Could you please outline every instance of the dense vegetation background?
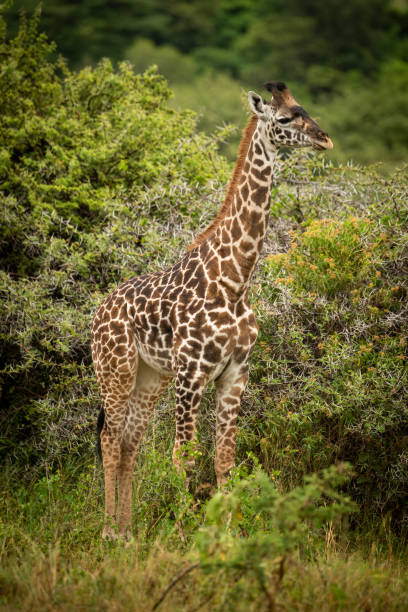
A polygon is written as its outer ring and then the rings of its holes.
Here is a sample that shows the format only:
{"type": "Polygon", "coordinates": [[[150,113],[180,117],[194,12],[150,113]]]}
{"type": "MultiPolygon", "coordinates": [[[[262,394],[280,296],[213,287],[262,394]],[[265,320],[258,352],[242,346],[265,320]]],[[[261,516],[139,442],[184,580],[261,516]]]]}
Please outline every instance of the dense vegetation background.
{"type": "MultiPolygon", "coordinates": [[[[330,34],[331,15],[317,4],[231,2],[163,5],[127,3],[127,25],[112,5],[47,5],[42,23],[52,32],[51,24],[59,23],[73,70],[39,31],[38,18],[24,20],[11,37],[1,18],[0,79],[0,341],[1,412],[0,605],[6,609],[89,609],[147,610],[156,605],[168,610],[336,609],[401,610],[408,606],[406,562],[408,435],[407,307],[408,229],[406,168],[392,171],[392,161],[401,160],[407,145],[405,116],[393,105],[403,104],[407,81],[404,45],[405,3],[349,3],[357,33],[348,45],[330,34]],[[103,521],[102,469],[95,457],[95,421],[99,406],[89,349],[90,320],[99,301],[122,279],[172,264],[193,235],[211,219],[222,200],[232,165],[219,151],[231,129],[200,132],[194,112],[179,109],[164,78],[153,68],[141,73],[126,62],[97,61],[100,56],[131,57],[132,46],[136,57],[159,51],[190,78],[190,83],[174,80],[174,85],[197,96],[219,96],[216,123],[224,106],[245,119],[238,80],[264,79],[261,67],[280,66],[286,52],[299,53],[284,69],[303,97],[316,101],[309,110],[339,107],[338,124],[321,121],[334,140],[349,137],[364,160],[365,142],[382,142],[376,153],[388,169],[339,164],[303,151],[281,157],[277,165],[265,256],[254,283],[252,298],[261,332],[252,362],[251,381],[242,406],[236,470],[228,496],[214,495],[213,450],[214,409],[211,388],[204,399],[199,427],[196,476],[189,493],[173,470],[170,457],[174,430],[172,389],[162,400],[142,446],[134,481],[134,541],[126,547],[99,542],[103,521]],[[379,141],[356,138],[369,129],[383,130],[379,141]],[[305,63],[308,56],[318,76],[307,76],[305,63]],[[355,23],[355,6],[367,18],[355,23]],[[329,66],[334,78],[322,85],[329,66]],[[366,80],[363,88],[357,60],[366,80]]],[[[336,10],[346,25],[347,9],[339,3],[336,10]]]]}
{"type": "MultiPolygon", "coordinates": [[[[168,80],[175,94],[172,107],[198,110],[203,115],[199,126],[209,132],[224,122],[242,125],[241,105],[238,101],[243,88],[259,89],[266,80],[283,80],[292,86],[301,104],[311,107],[329,133],[336,133],[336,147],[332,158],[339,161],[380,162],[390,169],[406,160],[408,149],[408,121],[406,115],[406,102],[408,94],[408,0],[324,0],[203,0],[187,1],[141,0],[77,0],[67,3],[60,0],[45,0],[42,4],[42,26],[72,68],[81,68],[108,56],[113,62],[129,59],[139,73],[155,63],[168,80]]],[[[11,31],[16,31],[19,13],[23,6],[31,15],[39,0],[19,0],[7,11],[11,31]]],[[[233,160],[239,133],[225,149],[233,160]]]]}

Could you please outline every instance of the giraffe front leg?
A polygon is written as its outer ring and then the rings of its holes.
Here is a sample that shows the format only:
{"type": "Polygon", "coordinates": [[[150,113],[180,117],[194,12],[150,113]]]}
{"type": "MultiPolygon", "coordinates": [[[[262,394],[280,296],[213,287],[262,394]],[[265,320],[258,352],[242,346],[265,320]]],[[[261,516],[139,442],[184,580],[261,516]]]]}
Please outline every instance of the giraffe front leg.
{"type": "Polygon", "coordinates": [[[175,442],[173,450],[173,463],[175,467],[179,472],[184,468],[186,472],[185,488],[187,489],[195,463],[194,457],[191,456],[191,447],[188,443],[194,443],[195,439],[196,424],[199,407],[204,389],[206,380],[204,376],[198,374],[189,376],[184,374],[178,373],[175,384],[176,396],[176,433],[175,442]]]}
{"type": "Polygon", "coordinates": [[[235,461],[236,443],[236,422],[239,411],[241,399],[246,387],[248,379],[248,365],[231,363],[216,382],[216,400],[217,404],[216,431],[215,469],[217,480],[217,486],[222,489],[227,481],[230,469],[234,466],[235,461]]]}

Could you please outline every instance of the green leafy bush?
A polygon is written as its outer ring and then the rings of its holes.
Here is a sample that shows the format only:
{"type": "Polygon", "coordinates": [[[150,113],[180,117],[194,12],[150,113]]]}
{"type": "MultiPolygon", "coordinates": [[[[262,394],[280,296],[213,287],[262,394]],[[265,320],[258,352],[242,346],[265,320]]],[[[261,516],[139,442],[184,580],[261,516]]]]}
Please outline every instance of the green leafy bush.
{"type": "Polygon", "coordinates": [[[336,490],[347,481],[351,474],[350,466],[338,465],[323,471],[322,475],[314,474],[305,478],[305,484],[292,489],[289,493],[282,495],[274,481],[258,467],[246,478],[237,478],[230,485],[230,491],[226,493],[217,492],[207,504],[205,524],[197,538],[197,544],[205,563],[222,566],[224,559],[230,567],[244,567],[255,572],[265,557],[272,558],[288,554],[302,545],[307,547],[307,541],[310,534],[310,527],[318,528],[341,515],[351,513],[355,508],[347,497],[336,490]],[[238,535],[246,535],[241,540],[238,535]]]}
{"type": "Polygon", "coordinates": [[[375,545],[368,556],[350,549],[350,543],[339,538],[342,517],[354,508],[349,499],[339,492],[351,474],[348,467],[341,465],[308,477],[305,483],[286,494],[279,492],[277,478],[271,480],[258,466],[250,475],[238,469],[226,495],[217,494],[197,511],[195,501],[184,494],[184,501],[177,495],[159,495],[170,485],[178,489],[180,483],[169,471],[167,458],[158,453],[147,460],[155,473],[152,480],[155,484],[160,470],[170,477],[171,484],[163,476],[157,483],[156,498],[143,505],[144,492],[138,485],[147,477],[142,465],[136,467],[135,494],[142,511],[137,518],[134,540],[124,545],[101,541],[99,534],[103,521],[101,472],[95,464],[87,464],[74,471],[66,464],[63,468],[41,478],[30,486],[14,482],[0,503],[0,537],[2,541],[2,562],[0,566],[0,604],[6,608],[39,610],[52,607],[64,610],[106,606],[106,601],[114,601],[117,610],[146,609],[192,609],[206,606],[216,610],[269,610],[274,607],[295,607],[312,610],[315,599],[329,610],[335,610],[343,603],[349,609],[358,609],[373,600],[372,610],[403,608],[407,600],[405,563],[389,553],[382,555],[375,545]],[[179,520],[179,529],[168,517],[172,511],[179,520]],[[161,514],[157,514],[157,503],[161,504],[161,514]]]}
{"type": "MultiPolygon", "coordinates": [[[[136,76],[127,63],[114,70],[109,61],[73,74],[61,62],[48,59],[52,47],[37,33],[35,21],[23,24],[16,39],[7,41],[3,27],[0,96],[2,107],[0,143],[3,177],[0,193],[1,389],[2,406],[0,447],[8,463],[15,462],[19,471],[33,477],[63,465],[67,457],[84,459],[93,450],[94,422],[99,402],[90,360],[89,335],[92,314],[99,302],[121,279],[173,263],[192,236],[212,218],[222,198],[230,168],[217,151],[218,134],[210,138],[196,131],[194,114],[171,109],[167,84],[153,69],[136,76]]],[[[356,475],[347,487],[367,517],[391,515],[401,526],[406,519],[408,418],[407,413],[407,249],[406,174],[403,170],[385,178],[372,169],[333,165],[314,155],[301,152],[277,160],[272,198],[270,231],[266,240],[266,258],[256,277],[252,300],[261,330],[252,362],[251,380],[240,417],[241,432],[238,442],[238,463],[250,463],[248,451],[258,458],[267,474],[277,474],[284,491],[300,483],[304,475],[343,460],[353,463],[356,475]]],[[[141,449],[140,460],[159,482],[161,472],[154,459],[157,449],[170,457],[174,422],[171,393],[165,398],[141,449]]],[[[214,481],[212,466],[214,412],[211,390],[204,399],[199,428],[199,456],[193,485],[214,481]]],[[[152,486],[145,485],[142,494],[156,506],[157,518],[166,512],[152,486]]],[[[172,488],[160,490],[164,501],[172,496],[172,488]]]]}
{"type": "Polygon", "coordinates": [[[299,161],[285,171],[287,180],[295,184],[295,191],[283,186],[276,192],[273,206],[280,219],[275,219],[269,239],[270,254],[265,259],[253,299],[260,326],[260,335],[253,361],[253,374],[241,439],[242,449],[255,449],[267,470],[279,469],[281,480],[289,487],[298,482],[301,475],[339,461],[350,461],[357,471],[350,489],[368,518],[378,514],[387,515],[400,524],[406,521],[405,499],[408,492],[406,476],[408,421],[407,400],[408,384],[407,353],[407,277],[408,225],[404,201],[407,188],[406,174],[398,172],[387,181],[371,169],[331,168],[318,164],[311,168],[307,159],[303,165],[303,176],[310,174],[309,184],[299,178],[299,161]]]}
{"type": "Polygon", "coordinates": [[[16,39],[8,40],[2,23],[0,91],[1,118],[0,153],[2,180],[0,190],[0,232],[1,350],[2,424],[0,447],[11,461],[17,457],[24,464],[53,465],[63,457],[88,450],[98,401],[90,360],[89,333],[93,312],[101,298],[122,279],[173,261],[204,216],[211,214],[228,175],[227,163],[217,154],[217,140],[196,132],[194,115],[190,112],[176,112],[168,106],[170,92],[163,78],[154,69],[137,76],[125,62],[115,71],[109,61],[72,74],[61,61],[48,59],[53,48],[37,30],[37,18],[27,23],[23,21],[16,39]]]}
{"type": "Polygon", "coordinates": [[[380,249],[384,236],[375,237],[371,229],[372,221],[355,217],[350,217],[343,220],[333,219],[318,219],[311,221],[300,235],[292,234],[293,241],[288,253],[270,254],[267,259],[267,273],[277,283],[293,284],[297,291],[325,295],[331,297],[342,291],[357,287],[369,277],[377,281],[375,262],[379,257],[380,249]]]}

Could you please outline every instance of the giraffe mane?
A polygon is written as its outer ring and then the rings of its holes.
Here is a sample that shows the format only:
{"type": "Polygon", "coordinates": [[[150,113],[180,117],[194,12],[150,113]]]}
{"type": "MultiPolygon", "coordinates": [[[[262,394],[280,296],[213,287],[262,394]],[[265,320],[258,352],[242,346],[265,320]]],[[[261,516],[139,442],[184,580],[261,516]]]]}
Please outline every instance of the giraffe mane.
{"type": "Polygon", "coordinates": [[[226,217],[230,210],[232,205],[235,193],[239,184],[251,140],[257,124],[258,118],[254,114],[250,119],[243,131],[242,138],[239,147],[237,161],[227,189],[224,201],[218,212],[216,217],[194,240],[187,248],[189,252],[206,241],[216,230],[221,223],[226,217]]]}

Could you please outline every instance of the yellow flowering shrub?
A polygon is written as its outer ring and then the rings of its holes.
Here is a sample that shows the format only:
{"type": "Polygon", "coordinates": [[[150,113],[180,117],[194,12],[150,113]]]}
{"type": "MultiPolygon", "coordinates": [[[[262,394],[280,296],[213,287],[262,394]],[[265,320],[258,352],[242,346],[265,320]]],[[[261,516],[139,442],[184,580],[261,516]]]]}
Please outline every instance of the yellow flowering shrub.
{"type": "Polygon", "coordinates": [[[288,284],[303,291],[315,292],[330,296],[342,291],[351,290],[360,283],[361,279],[368,278],[374,284],[381,274],[375,267],[380,259],[386,237],[384,233],[373,241],[372,220],[352,216],[343,220],[335,219],[315,219],[308,223],[302,233],[291,232],[292,242],[288,252],[268,255],[265,261],[266,271],[275,284],[288,284]]]}

